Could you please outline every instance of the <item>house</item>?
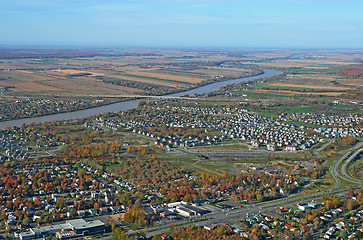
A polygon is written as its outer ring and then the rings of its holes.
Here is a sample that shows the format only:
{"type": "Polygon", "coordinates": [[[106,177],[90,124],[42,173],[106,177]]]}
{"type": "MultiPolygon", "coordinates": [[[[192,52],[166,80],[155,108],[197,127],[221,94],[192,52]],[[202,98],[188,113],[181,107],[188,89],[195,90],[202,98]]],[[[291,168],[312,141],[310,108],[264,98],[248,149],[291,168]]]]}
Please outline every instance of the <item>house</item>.
{"type": "Polygon", "coordinates": [[[83,217],[87,216],[86,215],[86,211],[84,210],[78,210],[77,212],[78,216],[83,217]]]}
{"type": "Polygon", "coordinates": [[[89,209],[88,211],[91,216],[95,216],[97,214],[97,210],[95,209],[89,209]]]}
{"type": "Polygon", "coordinates": [[[202,226],[205,227],[203,228],[210,231],[216,228],[217,227],[216,224],[208,224],[210,225],[206,225],[202,226]]]}
{"type": "Polygon", "coordinates": [[[313,208],[311,206],[307,205],[298,205],[298,209],[302,210],[303,211],[310,210],[313,208]]]}
{"type": "Polygon", "coordinates": [[[298,149],[294,146],[287,146],[283,149],[287,152],[296,152],[297,150],[298,149]]]}
{"type": "Polygon", "coordinates": [[[108,212],[108,208],[106,207],[102,207],[100,210],[102,214],[107,214],[108,212]]]}
{"type": "Polygon", "coordinates": [[[323,205],[322,204],[318,202],[312,201],[313,202],[308,202],[308,206],[309,206],[315,209],[318,208],[319,208],[323,205]]]}
{"type": "Polygon", "coordinates": [[[341,221],[342,222],[337,223],[335,226],[336,228],[340,230],[344,228],[345,224],[345,223],[341,221]]]}
{"type": "Polygon", "coordinates": [[[110,206],[109,208],[111,212],[119,212],[120,211],[120,207],[116,206],[110,206]]]}
{"type": "Polygon", "coordinates": [[[276,151],[277,150],[277,146],[274,144],[271,143],[267,144],[267,150],[270,151],[276,151]]]}
{"type": "Polygon", "coordinates": [[[255,139],[252,139],[251,141],[251,145],[254,147],[260,147],[261,146],[259,141],[255,139]]]}
{"type": "Polygon", "coordinates": [[[172,237],[165,234],[162,234],[161,237],[162,240],[173,240],[173,238],[172,237]]]}

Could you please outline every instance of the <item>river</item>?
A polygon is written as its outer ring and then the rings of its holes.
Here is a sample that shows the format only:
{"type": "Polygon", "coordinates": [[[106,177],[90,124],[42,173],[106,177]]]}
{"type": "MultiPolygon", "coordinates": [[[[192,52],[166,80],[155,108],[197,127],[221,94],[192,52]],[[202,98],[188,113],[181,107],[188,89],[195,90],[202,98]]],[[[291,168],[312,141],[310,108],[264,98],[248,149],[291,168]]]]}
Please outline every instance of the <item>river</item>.
{"type": "MultiPolygon", "coordinates": [[[[6,125],[11,127],[15,126],[20,126],[23,124],[38,123],[42,123],[52,121],[65,120],[85,118],[94,115],[110,112],[126,111],[137,107],[138,103],[141,99],[137,99],[135,100],[125,101],[97,107],[76,111],[71,112],[54,114],[38,117],[27,118],[0,122],[0,129],[4,129],[6,125]]],[[[221,87],[230,84],[234,83],[238,83],[251,80],[255,80],[263,78],[270,77],[280,74],[281,72],[278,71],[265,69],[263,73],[259,75],[229,80],[213,83],[195,88],[187,91],[181,92],[165,95],[171,97],[177,97],[187,95],[192,96],[195,94],[209,93],[217,90],[221,87]]]]}

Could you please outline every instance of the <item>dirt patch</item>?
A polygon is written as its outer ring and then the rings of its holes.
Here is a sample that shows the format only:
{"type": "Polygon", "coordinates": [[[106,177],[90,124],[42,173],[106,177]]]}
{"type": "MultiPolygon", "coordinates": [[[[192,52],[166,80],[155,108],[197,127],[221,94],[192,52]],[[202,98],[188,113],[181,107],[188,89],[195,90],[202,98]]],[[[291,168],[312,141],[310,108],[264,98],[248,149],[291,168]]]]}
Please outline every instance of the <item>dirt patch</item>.
{"type": "Polygon", "coordinates": [[[155,80],[153,79],[143,78],[132,76],[123,75],[119,74],[121,75],[109,75],[109,77],[116,78],[116,79],[133,81],[145,83],[157,85],[171,87],[175,88],[185,84],[169,81],[155,80]]]}
{"type": "Polygon", "coordinates": [[[93,78],[72,78],[74,79],[55,80],[47,81],[42,83],[44,84],[58,88],[60,88],[67,92],[81,94],[88,94],[109,95],[126,95],[137,94],[141,92],[140,90],[122,86],[113,85],[101,82],[93,78]]]}
{"type": "Polygon", "coordinates": [[[62,92],[66,90],[51,86],[48,86],[34,82],[25,82],[23,83],[19,83],[15,85],[14,91],[29,92],[48,92],[46,91],[53,92],[62,92]]]}
{"type": "Polygon", "coordinates": [[[117,221],[124,221],[124,219],[125,213],[118,213],[120,214],[116,214],[110,215],[110,217],[117,221]]]}
{"type": "Polygon", "coordinates": [[[181,82],[194,83],[192,84],[198,83],[204,80],[204,79],[199,78],[182,76],[178,76],[174,75],[157,73],[149,72],[136,71],[134,72],[125,72],[125,74],[132,75],[140,76],[145,77],[162,79],[179,81],[181,82]]]}

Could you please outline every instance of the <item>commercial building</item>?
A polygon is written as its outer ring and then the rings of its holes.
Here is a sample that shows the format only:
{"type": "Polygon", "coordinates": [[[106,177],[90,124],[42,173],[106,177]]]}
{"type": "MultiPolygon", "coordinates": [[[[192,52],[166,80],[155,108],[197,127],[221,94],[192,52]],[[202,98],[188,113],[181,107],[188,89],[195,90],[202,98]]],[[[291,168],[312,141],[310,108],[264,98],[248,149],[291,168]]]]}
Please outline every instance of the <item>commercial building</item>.
{"type": "Polygon", "coordinates": [[[14,233],[15,237],[22,240],[28,240],[32,239],[45,238],[49,236],[55,236],[60,239],[67,239],[69,238],[85,236],[97,234],[101,234],[105,233],[105,224],[99,220],[90,221],[86,221],[82,219],[76,219],[72,220],[69,220],[65,223],[50,225],[27,229],[25,231],[14,233]]]}

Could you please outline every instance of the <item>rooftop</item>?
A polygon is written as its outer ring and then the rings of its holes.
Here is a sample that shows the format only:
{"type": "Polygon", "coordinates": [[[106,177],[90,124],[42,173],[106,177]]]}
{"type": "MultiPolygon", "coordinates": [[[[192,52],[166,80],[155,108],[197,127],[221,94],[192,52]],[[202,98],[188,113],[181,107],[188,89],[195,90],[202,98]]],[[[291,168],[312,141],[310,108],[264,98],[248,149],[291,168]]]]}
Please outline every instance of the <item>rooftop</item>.
{"type": "Polygon", "coordinates": [[[84,229],[97,227],[104,226],[105,224],[99,220],[95,220],[91,221],[88,222],[82,219],[75,219],[73,220],[68,220],[67,223],[74,229],[84,229]]]}

